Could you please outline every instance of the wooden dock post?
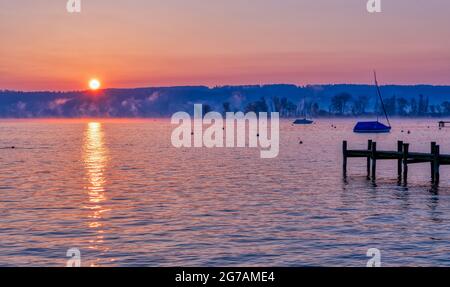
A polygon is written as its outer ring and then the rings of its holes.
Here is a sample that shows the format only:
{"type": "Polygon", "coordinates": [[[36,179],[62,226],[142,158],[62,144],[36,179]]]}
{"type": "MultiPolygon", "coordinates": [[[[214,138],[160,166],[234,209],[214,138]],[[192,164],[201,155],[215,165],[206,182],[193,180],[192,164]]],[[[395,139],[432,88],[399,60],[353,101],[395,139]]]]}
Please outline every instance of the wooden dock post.
{"type": "MultiPolygon", "coordinates": [[[[399,182],[401,182],[402,178],[402,159],[400,156],[397,161],[398,177],[399,182]]],[[[400,153],[404,152],[403,151],[403,141],[398,141],[397,146],[397,151],[400,153]]]]}
{"type": "Polygon", "coordinates": [[[403,180],[405,184],[407,183],[408,171],[408,167],[409,149],[409,144],[407,143],[406,142],[403,146],[403,180]]]}
{"type": "Polygon", "coordinates": [[[434,177],[434,184],[437,185],[439,184],[440,178],[440,174],[439,170],[440,166],[439,160],[440,154],[440,146],[438,145],[436,145],[434,151],[434,157],[433,161],[434,169],[433,167],[434,177]]]}
{"type": "MultiPolygon", "coordinates": [[[[371,156],[369,156],[371,155],[367,156],[367,179],[370,179],[371,173],[371,156]]],[[[372,140],[368,140],[368,151],[371,151],[372,145],[373,140],[372,142],[372,140]]]]}
{"type": "MultiPolygon", "coordinates": [[[[434,160],[430,162],[431,170],[431,180],[433,184],[435,181],[435,174],[434,167],[435,163],[434,165],[434,160]]],[[[431,142],[431,154],[434,155],[435,155],[436,142],[431,142]]]]}
{"type": "Polygon", "coordinates": [[[347,176],[347,141],[343,141],[343,177],[346,178],[347,176]]]}
{"type": "Polygon", "coordinates": [[[372,181],[374,181],[376,178],[376,156],[377,146],[376,142],[372,142],[371,153],[372,164],[371,169],[372,169],[371,172],[372,175],[371,176],[372,181]]]}

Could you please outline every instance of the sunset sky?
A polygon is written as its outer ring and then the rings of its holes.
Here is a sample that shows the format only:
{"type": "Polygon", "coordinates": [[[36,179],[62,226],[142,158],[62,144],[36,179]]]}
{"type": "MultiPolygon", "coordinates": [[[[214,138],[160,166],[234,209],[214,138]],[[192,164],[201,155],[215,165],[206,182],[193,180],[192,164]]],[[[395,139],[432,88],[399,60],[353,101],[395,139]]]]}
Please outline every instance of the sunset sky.
{"type": "Polygon", "coordinates": [[[31,90],[75,90],[86,89],[89,78],[100,78],[103,87],[132,87],[190,85],[207,85],[281,83],[305,84],[328,83],[371,83],[371,69],[378,69],[382,83],[411,84],[423,83],[434,84],[450,84],[450,0],[382,0],[383,13],[369,14],[366,10],[366,0],[123,0],[82,0],[82,13],[69,15],[66,10],[66,0],[0,0],[0,89],[31,90]]]}

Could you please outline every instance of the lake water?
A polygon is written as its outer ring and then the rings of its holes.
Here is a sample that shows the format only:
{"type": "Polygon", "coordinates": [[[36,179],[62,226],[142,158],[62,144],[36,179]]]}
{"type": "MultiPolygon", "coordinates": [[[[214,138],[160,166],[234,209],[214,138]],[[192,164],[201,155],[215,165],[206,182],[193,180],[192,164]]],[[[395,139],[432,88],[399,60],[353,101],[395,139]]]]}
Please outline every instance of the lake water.
{"type": "Polygon", "coordinates": [[[440,189],[431,190],[429,164],[411,165],[408,186],[404,187],[396,182],[396,161],[379,162],[376,185],[365,179],[365,159],[350,159],[349,164],[349,179],[345,182],[342,178],[342,139],[348,139],[350,148],[365,148],[369,137],[378,142],[378,149],[395,149],[397,140],[409,141],[412,151],[429,151],[431,140],[441,144],[441,153],[450,153],[450,129],[437,130],[437,120],[396,120],[391,134],[373,136],[352,134],[353,120],[320,120],[312,126],[292,126],[289,121],[281,121],[280,155],[274,159],[260,159],[259,149],[177,149],[172,147],[170,137],[173,128],[168,120],[0,120],[0,148],[15,146],[15,149],[0,149],[0,266],[65,266],[69,247],[81,250],[81,266],[365,266],[368,259],[366,253],[369,248],[379,248],[383,266],[450,266],[450,168],[442,167],[440,189]]]}

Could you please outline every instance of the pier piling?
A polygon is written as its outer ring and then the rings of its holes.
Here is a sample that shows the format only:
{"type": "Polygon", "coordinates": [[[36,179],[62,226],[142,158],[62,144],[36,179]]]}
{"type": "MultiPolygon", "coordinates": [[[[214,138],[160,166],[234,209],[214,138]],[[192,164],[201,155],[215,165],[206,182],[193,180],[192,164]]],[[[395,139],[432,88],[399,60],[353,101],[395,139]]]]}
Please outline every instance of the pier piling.
{"type": "MultiPolygon", "coordinates": [[[[399,182],[401,182],[402,178],[402,159],[400,156],[397,160],[398,179],[399,182]]],[[[403,141],[398,141],[397,144],[397,152],[400,154],[404,153],[403,152],[403,141]]]]}
{"type": "Polygon", "coordinates": [[[408,167],[409,149],[409,145],[408,143],[404,143],[403,146],[403,180],[404,184],[407,184],[408,176],[408,167]]]}
{"type": "MultiPolygon", "coordinates": [[[[371,157],[369,154],[367,157],[367,179],[370,179],[371,175],[371,157]]],[[[372,147],[372,142],[373,142],[372,140],[368,140],[368,151],[371,151],[372,147]]]]}
{"type": "Polygon", "coordinates": [[[440,180],[440,171],[439,173],[440,165],[439,159],[440,155],[440,146],[438,145],[436,145],[434,151],[433,165],[434,165],[433,171],[434,175],[434,185],[438,185],[440,180]]]}
{"type": "Polygon", "coordinates": [[[346,178],[347,176],[347,141],[343,141],[343,177],[346,178]]]}
{"type": "MultiPolygon", "coordinates": [[[[431,182],[434,183],[435,181],[435,172],[434,168],[435,166],[434,159],[431,163],[430,161],[431,173],[431,182]]],[[[435,155],[436,142],[431,142],[431,154],[434,155],[435,155]]]]}
{"type": "Polygon", "coordinates": [[[376,167],[377,155],[376,157],[377,149],[377,144],[376,142],[372,142],[371,155],[372,164],[371,167],[371,178],[373,182],[376,178],[376,167]]]}

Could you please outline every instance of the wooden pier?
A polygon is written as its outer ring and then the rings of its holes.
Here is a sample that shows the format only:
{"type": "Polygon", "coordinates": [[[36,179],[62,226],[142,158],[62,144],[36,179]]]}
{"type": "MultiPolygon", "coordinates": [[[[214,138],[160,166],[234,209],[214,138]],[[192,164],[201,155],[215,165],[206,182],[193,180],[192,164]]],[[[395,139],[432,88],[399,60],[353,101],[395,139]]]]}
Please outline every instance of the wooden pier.
{"type": "Polygon", "coordinates": [[[370,140],[368,142],[367,149],[363,150],[349,150],[347,141],[343,141],[343,175],[345,179],[347,176],[347,164],[348,158],[366,158],[367,162],[367,178],[374,181],[376,177],[377,160],[396,160],[397,164],[398,178],[399,182],[407,183],[408,175],[408,164],[425,163],[430,163],[431,178],[431,182],[437,186],[439,183],[440,175],[439,171],[441,165],[450,165],[450,155],[446,155],[440,154],[440,146],[433,141],[430,146],[430,153],[425,153],[411,152],[409,148],[409,144],[398,141],[396,151],[386,151],[377,149],[377,143],[370,140]]]}
{"type": "Polygon", "coordinates": [[[439,128],[443,128],[446,127],[447,124],[450,124],[450,121],[440,121],[439,124],[439,128]]]}

